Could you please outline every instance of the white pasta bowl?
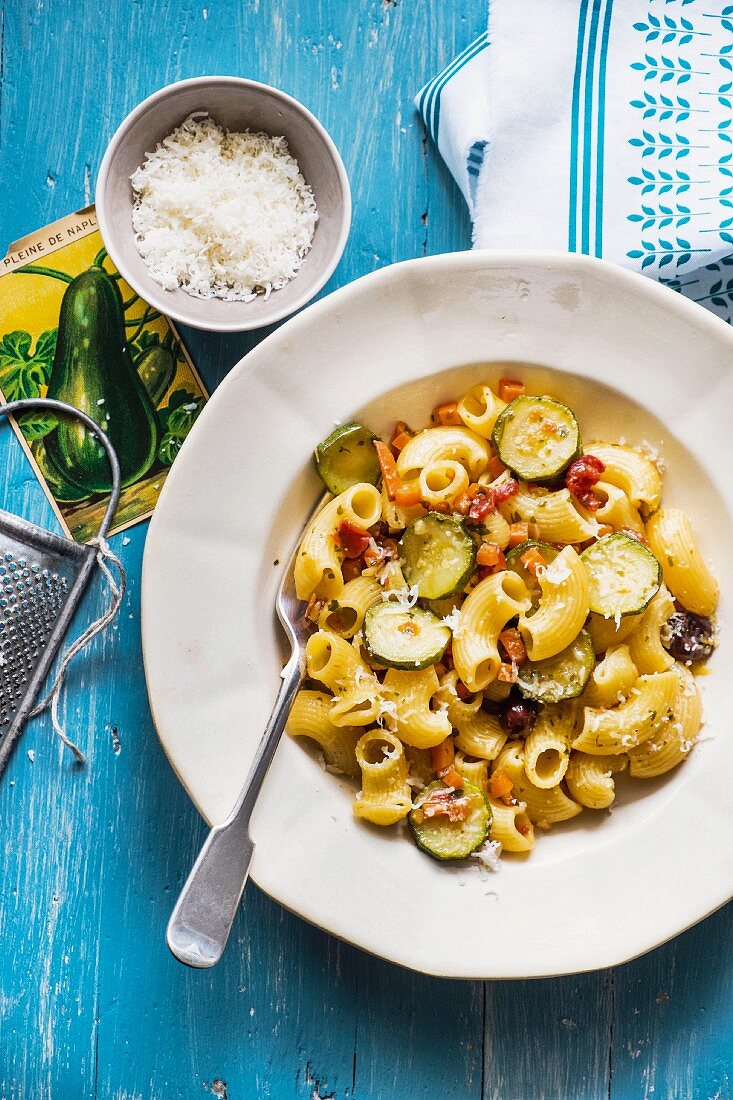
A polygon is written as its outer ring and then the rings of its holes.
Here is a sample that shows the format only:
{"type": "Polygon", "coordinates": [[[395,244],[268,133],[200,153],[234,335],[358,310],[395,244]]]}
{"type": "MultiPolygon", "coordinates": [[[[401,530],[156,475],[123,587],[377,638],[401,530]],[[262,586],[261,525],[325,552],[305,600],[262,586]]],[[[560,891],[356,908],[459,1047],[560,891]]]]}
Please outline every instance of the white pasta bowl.
{"type": "Polygon", "coordinates": [[[581,971],[617,964],[660,944],[733,897],[733,801],[730,796],[733,755],[727,695],[733,671],[727,613],[733,594],[730,421],[733,404],[733,333],[724,323],[664,287],[600,261],[577,256],[472,252],[403,263],[367,276],[316,304],[265,340],[234,369],[206,407],[170,473],[149,530],[143,573],[143,635],[146,671],[155,723],[166,753],[197,807],[210,823],[223,819],[236,799],[276,693],[284,648],[272,609],[281,568],[321,488],[310,459],[313,446],[338,423],[359,416],[378,432],[387,432],[398,417],[422,425],[436,402],[453,398],[476,381],[518,374],[534,392],[550,393],[574,407],[586,439],[648,441],[666,461],[664,501],[688,511],[721,584],[721,641],[702,682],[706,722],[700,741],[681,767],[660,780],[623,782],[613,812],[588,812],[544,835],[527,858],[509,857],[489,879],[475,866],[438,864],[415,848],[402,828],[383,830],[357,822],[352,815],[353,787],[322,771],[315,756],[286,736],[278,749],[253,820],[253,880],[274,898],[311,922],[380,956],[427,973],[463,978],[529,977],[581,971]]]}

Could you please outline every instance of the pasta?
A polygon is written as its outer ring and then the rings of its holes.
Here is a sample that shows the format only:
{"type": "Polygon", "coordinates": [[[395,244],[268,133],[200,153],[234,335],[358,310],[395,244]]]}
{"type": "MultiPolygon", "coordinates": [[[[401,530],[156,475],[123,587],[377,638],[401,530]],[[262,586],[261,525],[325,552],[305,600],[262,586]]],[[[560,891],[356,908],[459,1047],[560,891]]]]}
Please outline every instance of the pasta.
{"type": "Polygon", "coordinates": [[[355,753],[362,776],[362,788],[354,803],[354,815],[378,825],[391,825],[408,815],[412,804],[411,788],[408,782],[408,767],[402,744],[397,738],[386,732],[373,730],[365,732],[357,743],[355,753]]]}
{"type": "Polygon", "coordinates": [[[294,582],[309,634],[304,653],[305,684],[297,694],[286,727],[290,736],[317,744],[327,769],[362,783],[353,801],[354,817],[385,828],[404,820],[418,848],[439,860],[463,859],[475,853],[488,865],[498,853],[531,853],[537,833],[589,811],[609,809],[621,782],[631,784],[667,773],[688,757],[702,724],[702,701],[693,667],[714,653],[718,588],[685,512],[663,506],[660,466],[646,445],[599,441],[584,447],[575,415],[561,399],[528,393],[517,379],[501,379],[497,387],[483,381],[432,410],[431,425],[416,431],[400,420],[390,440],[377,440],[367,426],[351,423],[331,434],[316,450],[317,469],[332,497],[310,522],[294,559],[294,582]]]}
{"type": "Polygon", "coordinates": [[[703,616],[710,616],[715,609],[718,599],[718,585],[702,556],[696,542],[689,517],[678,509],[660,509],[650,520],[647,526],[647,535],[652,549],[661,564],[666,585],[672,594],[687,610],[703,616]]]}

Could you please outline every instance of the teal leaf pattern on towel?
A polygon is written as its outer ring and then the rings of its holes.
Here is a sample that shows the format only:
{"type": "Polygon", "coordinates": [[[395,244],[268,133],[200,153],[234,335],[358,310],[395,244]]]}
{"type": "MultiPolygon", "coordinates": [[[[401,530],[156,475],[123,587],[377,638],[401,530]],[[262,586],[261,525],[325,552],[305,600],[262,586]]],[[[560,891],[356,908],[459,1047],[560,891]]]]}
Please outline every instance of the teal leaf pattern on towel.
{"type": "Polygon", "coordinates": [[[631,23],[640,49],[630,61],[635,86],[629,102],[638,120],[638,128],[627,140],[637,159],[636,168],[628,177],[629,195],[628,222],[638,230],[639,240],[626,253],[645,273],[656,275],[667,287],[709,307],[729,322],[733,317],[733,149],[733,3],[703,10],[691,0],[648,0],[647,15],[631,23]],[[720,252],[720,241],[731,246],[731,254],[712,264],[704,261],[711,251],[720,252]]]}

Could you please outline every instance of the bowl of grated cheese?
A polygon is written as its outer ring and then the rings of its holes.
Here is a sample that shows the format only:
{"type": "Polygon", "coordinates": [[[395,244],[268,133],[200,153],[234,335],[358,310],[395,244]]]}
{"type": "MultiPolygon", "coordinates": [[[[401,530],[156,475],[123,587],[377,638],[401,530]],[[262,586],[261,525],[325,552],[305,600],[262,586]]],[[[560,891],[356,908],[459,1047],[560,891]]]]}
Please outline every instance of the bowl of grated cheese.
{"type": "Polygon", "coordinates": [[[153,94],[127,116],[111,139],[99,170],[95,199],[99,229],[111,259],[132,289],[163,314],[196,328],[212,331],[246,331],[278,322],[307,304],[325,285],[342,255],[350,229],[351,207],[349,181],[337,148],[319,121],[299,101],[268,85],[236,77],[204,77],[179,81],[153,94]]]}

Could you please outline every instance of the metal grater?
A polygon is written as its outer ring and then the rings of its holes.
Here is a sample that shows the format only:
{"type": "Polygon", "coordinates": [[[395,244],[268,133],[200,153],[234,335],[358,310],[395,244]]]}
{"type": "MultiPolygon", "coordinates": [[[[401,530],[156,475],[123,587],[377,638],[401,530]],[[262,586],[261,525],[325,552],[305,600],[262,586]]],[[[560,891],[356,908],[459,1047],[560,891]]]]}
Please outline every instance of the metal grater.
{"type": "MultiPolygon", "coordinates": [[[[90,579],[97,553],[96,545],[83,545],[50,532],[16,516],[0,510],[0,775],[6,765],[90,579]]],[[[89,416],[63,402],[42,398],[17,401],[0,406],[0,417],[36,408],[52,409],[77,418],[99,439],[109,459],[112,472],[112,487],[109,502],[96,537],[102,539],[107,535],[120,493],[120,469],[116,453],[104,432],[89,416]]]]}

